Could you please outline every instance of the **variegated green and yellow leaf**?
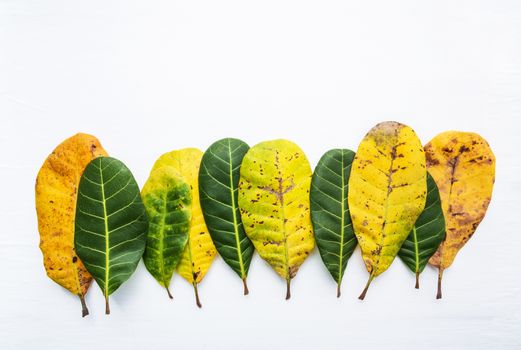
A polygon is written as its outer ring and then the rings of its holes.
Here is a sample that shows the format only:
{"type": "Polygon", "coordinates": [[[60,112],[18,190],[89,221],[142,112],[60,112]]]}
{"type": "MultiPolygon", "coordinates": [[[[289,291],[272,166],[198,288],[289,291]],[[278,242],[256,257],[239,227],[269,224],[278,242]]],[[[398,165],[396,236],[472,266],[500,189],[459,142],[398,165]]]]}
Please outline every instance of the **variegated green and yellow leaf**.
{"type": "Polygon", "coordinates": [[[309,196],[311,177],[311,169],[308,161],[302,150],[294,143],[284,140],[276,140],[263,142],[251,148],[245,156],[241,165],[238,200],[243,224],[247,235],[253,243],[260,256],[270,264],[280,276],[287,281],[287,289],[286,298],[290,299],[290,281],[296,274],[298,269],[314,248],[314,239],[310,216],[310,209],[309,196]]]}
{"type": "Polygon", "coordinates": [[[163,154],[155,163],[152,171],[166,166],[174,168],[190,186],[192,195],[192,201],[190,226],[188,242],[184,250],[177,268],[178,273],[190,283],[193,285],[197,304],[201,308],[198,292],[197,285],[203,279],[209,268],[216,254],[216,250],[205,223],[200,203],[198,178],[201,161],[203,154],[200,150],[193,148],[187,148],[163,154]]]}
{"type": "Polygon", "coordinates": [[[149,222],[149,229],[147,237],[147,243],[143,257],[144,263],[147,269],[161,285],[165,287],[170,298],[173,298],[169,288],[172,275],[180,260],[188,240],[191,216],[191,204],[192,200],[190,186],[174,168],[165,166],[152,171],[142,190],[142,196],[149,222]]]}

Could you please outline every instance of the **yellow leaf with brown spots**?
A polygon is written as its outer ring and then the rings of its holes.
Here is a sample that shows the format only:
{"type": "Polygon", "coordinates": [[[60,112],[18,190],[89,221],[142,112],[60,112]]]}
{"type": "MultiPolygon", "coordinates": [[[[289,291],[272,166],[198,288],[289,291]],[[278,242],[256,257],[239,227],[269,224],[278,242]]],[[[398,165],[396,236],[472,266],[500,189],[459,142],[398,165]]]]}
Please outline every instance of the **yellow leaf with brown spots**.
{"type": "Polygon", "coordinates": [[[200,203],[199,194],[199,171],[203,152],[195,148],[187,148],[163,154],[155,163],[152,171],[166,166],[174,169],[190,186],[192,197],[191,217],[190,222],[189,237],[177,268],[178,273],[190,283],[193,285],[197,304],[200,308],[201,305],[198,294],[197,284],[201,282],[208,270],[216,254],[216,250],[204,220],[200,203]]]}
{"type": "Polygon", "coordinates": [[[61,143],[48,157],[42,166],[37,176],[35,190],[36,207],[40,237],[40,248],[43,254],[45,268],[48,276],[57,283],[81,298],[83,317],[89,313],[85,304],[84,297],[91,283],[92,278],[76,254],[74,247],[74,227],[77,193],[80,178],[85,168],[92,159],[102,156],[107,156],[98,139],[90,135],[79,133],[61,143]]]}
{"type": "Polygon", "coordinates": [[[437,299],[441,298],[441,283],[443,271],[451,265],[457,253],[466,243],[474,233],[477,227],[482,220],[490,203],[495,177],[495,157],[486,140],[476,133],[449,131],[438,135],[425,146],[425,151],[427,162],[427,168],[434,179],[439,189],[444,214],[446,222],[446,237],[429,261],[430,264],[439,268],[438,289],[437,299]]]}
{"type": "Polygon", "coordinates": [[[424,208],[426,199],[426,171],[424,151],[420,140],[410,127],[396,122],[383,122],[371,129],[360,144],[352,165],[349,183],[348,201],[354,230],[362,252],[362,256],[370,277],[359,299],[363,300],[372,280],[386,270],[391,264],[424,208]]]}
{"type": "Polygon", "coordinates": [[[251,240],[260,256],[270,264],[280,276],[287,281],[287,290],[286,299],[290,298],[290,281],[296,274],[298,269],[314,248],[314,239],[310,215],[310,204],[309,195],[312,172],[308,161],[302,150],[294,143],[284,140],[274,140],[260,143],[250,149],[246,154],[241,165],[238,200],[243,224],[246,234],[251,240]]]}

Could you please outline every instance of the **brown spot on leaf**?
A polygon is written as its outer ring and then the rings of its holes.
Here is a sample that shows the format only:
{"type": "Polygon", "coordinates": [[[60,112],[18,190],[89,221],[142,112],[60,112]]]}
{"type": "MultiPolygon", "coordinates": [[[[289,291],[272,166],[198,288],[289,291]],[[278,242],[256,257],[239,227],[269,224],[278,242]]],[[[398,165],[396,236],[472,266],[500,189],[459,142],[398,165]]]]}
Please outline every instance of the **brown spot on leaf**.
{"type": "Polygon", "coordinates": [[[298,270],[299,267],[297,266],[290,266],[289,269],[289,274],[290,278],[293,278],[296,274],[298,270]]]}

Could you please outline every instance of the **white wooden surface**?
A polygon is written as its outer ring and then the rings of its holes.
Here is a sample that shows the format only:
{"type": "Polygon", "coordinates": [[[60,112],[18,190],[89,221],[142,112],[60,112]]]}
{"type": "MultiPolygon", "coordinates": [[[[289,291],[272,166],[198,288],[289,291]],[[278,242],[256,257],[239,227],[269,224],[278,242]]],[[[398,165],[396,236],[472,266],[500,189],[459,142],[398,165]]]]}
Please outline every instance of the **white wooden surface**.
{"type": "Polygon", "coordinates": [[[154,1],[0,0],[0,175],[2,194],[0,205],[0,349],[141,349],[341,349],[370,348],[512,349],[521,348],[521,291],[519,254],[521,242],[521,160],[519,153],[521,106],[521,2],[515,0],[467,1],[305,1],[270,0],[262,1],[154,1]],[[196,309],[191,286],[176,275],[173,280],[173,303],[142,266],[112,297],[112,315],[106,318],[100,289],[93,284],[87,299],[92,315],[82,320],[78,300],[46,277],[42,264],[34,205],[34,182],[37,171],[47,155],[63,139],[79,131],[96,134],[110,154],[126,162],[142,185],[155,159],[165,151],[192,146],[204,149],[212,142],[226,136],[240,137],[252,145],[262,140],[285,137],[301,145],[313,166],[327,149],[341,147],[355,149],[367,130],[382,120],[397,120],[411,125],[425,143],[439,132],[451,129],[476,131],[488,139],[497,157],[497,178],[493,199],[484,222],[444,276],[444,299],[435,301],[436,272],[429,267],[421,277],[421,290],[414,290],[414,278],[399,259],[374,282],[364,303],[356,299],[367,278],[358,250],[348,263],[341,300],[335,297],[335,286],[316,251],[303,265],[293,283],[292,300],[284,301],[284,282],[256,255],[250,269],[250,296],[243,298],[241,282],[218,257],[200,287],[203,309],[196,309]]]}

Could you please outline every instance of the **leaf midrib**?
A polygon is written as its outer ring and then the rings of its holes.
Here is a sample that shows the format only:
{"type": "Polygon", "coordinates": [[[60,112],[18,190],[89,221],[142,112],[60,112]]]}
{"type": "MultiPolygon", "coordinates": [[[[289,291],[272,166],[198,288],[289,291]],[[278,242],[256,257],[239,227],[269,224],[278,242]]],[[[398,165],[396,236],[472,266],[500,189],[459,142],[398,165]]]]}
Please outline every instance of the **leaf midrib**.
{"type": "MultiPolygon", "coordinates": [[[[80,275],[80,264],[75,265],[73,262],[74,276],[75,282],[77,286],[78,292],[79,297],[83,297],[85,293],[83,291],[81,283],[79,273],[80,275]]],[[[76,200],[74,203],[74,211],[73,215],[74,219],[76,216],[77,202],[77,198],[79,195],[79,189],[80,175],[77,173],[74,181],[76,194],[76,200]]],[[[76,228],[74,223],[73,230],[75,236],[76,233],[76,228]]],[[[77,256],[77,254],[74,248],[73,250],[73,254],[77,256]]]]}
{"type": "MultiPolygon", "coordinates": [[[[388,211],[389,207],[390,195],[389,191],[387,191],[384,207],[384,221],[382,227],[381,237],[379,246],[380,250],[377,261],[371,272],[372,277],[380,263],[381,255],[381,250],[384,244],[385,235],[384,232],[387,225],[387,221],[388,211]]],[[[391,159],[389,169],[387,174],[388,178],[387,185],[389,189],[392,185],[392,177],[393,171],[392,173],[395,157],[393,157],[393,152],[396,153],[398,145],[393,145],[391,152],[391,159]]]]}
{"type": "MultiPolygon", "coordinates": [[[[449,209],[448,211],[451,212],[451,208],[453,189],[454,180],[456,172],[456,170],[459,164],[459,157],[461,156],[462,152],[460,151],[456,157],[455,156],[454,161],[452,165],[452,169],[450,177],[450,184],[448,197],[449,209]]],[[[439,253],[440,259],[439,265],[440,271],[441,271],[443,264],[444,257],[443,250],[447,236],[446,236],[444,240],[440,243],[439,249],[440,255],[439,253]]]]}
{"type": "MultiPolygon", "coordinates": [[[[190,223],[190,227],[188,233],[188,238],[185,250],[188,249],[188,257],[189,259],[192,278],[192,283],[195,287],[197,282],[196,281],[194,266],[194,262],[192,258],[192,250],[191,246],[192,240],[191,234],[192,236],[193,227],[192,225],[195,217],[191,214],[190,223]]],[[[175,160],[173,161],[177,162],[177,169],[179,169],[180,174],[185,175],[185,170],[179,154],[176,154],[175,160]]],[[[193,179],[190,176],[190,180],[188,182],[192,194],[194,190],[192,186],[193,179]]],[[[192,204],[194,200],[192,195],[192,204]]]]}
{"type": "Polygon", "coordinates": [[[165,287],[168,287],[168,284],[166,282],[166,277],[164,263],[164,229],[166,222],[167,193],[168,192],[164,191],[163,196],[163,203],[161,215],[162,215],[162,222],[159,234],[160,234],[159,244],[160,264],[161,274],[161,278],[165,287]]]}
{"type": "Polygon", "coordinates": [[[344,173],[344,150],[341,150],[341,181],[342,187],[341,196],[342,194],[341,203],[341,223],[340,246],[339,263],[338,282],[339,287],[342,280],[343,252],[343,248],[345,231],[344,225],[345,221],[345,205],[344,200],[345,202],[344,193],[345,188],[344,173]]]}
{"type": "Polygon", "coordinates": [[[101,165],[101,160],[99,166],[100,178],[100,182],[102,198],[103,211],[104,215],[105,240],[105,276],[104,291],[105,297],[108,297],[108,292],[109,270],[109,263],[110,259],[109,257],[110,251],[109,247],[110,243],[109,239],[108,218],[106,206],[105,193],[103,175],[103,171],[101,165]]]}
{"type": "Polygon", "coordinates": [[[230,194],[232,202],[232,209],[234,228],[235,237],[239,262],[241,273],[241,279],[246,277],[242,256],[242,252],[240,244],[237,219],[236,214],[236,207],[234,195],[233,184],[233,172],[232,163],[231,144],[229,139],[228,139],[229,171],[230,184],[229,189],[230,194]]]}
{"type": "Polygon", "coordinates": [[[415,272],[419,272],[420,268],[419,267],[419,248],[416,230],[416,228],[417,227],[413,226],[413,237],[415,253],[415,272]]]}

